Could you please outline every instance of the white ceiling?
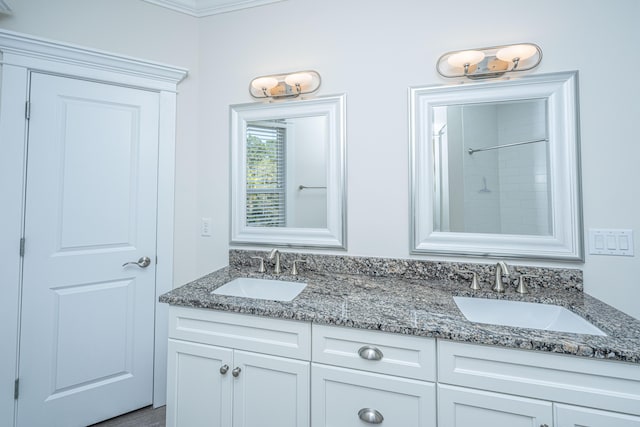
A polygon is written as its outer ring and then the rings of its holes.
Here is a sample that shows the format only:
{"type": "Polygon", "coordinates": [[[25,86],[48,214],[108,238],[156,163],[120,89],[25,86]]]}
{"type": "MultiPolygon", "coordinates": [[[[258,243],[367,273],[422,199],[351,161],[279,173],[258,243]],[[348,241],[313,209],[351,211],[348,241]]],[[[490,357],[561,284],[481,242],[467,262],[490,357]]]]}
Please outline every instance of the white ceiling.
{"type": "MultiPolygon", "coordinates": [[[[201,17],[243,9],[277,2],[286,0],[142,0],[144,1],[197,17],[201,17]]],[[[5,0],[0,0],[0,10],[2,5],[5,0]]]]}

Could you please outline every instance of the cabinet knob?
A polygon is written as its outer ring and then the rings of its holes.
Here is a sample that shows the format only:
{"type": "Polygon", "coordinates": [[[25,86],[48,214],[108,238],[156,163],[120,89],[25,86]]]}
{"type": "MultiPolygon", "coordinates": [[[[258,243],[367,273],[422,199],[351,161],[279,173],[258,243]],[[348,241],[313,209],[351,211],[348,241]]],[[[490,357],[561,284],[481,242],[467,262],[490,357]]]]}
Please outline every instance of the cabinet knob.
{"type": "Polygon", "coordinates": [[[237,367],[232,370],[232,374],[234,377],[238,377],[241,371],[241,368],[239,367],[237,367]]]}
{"type": "Polygon", "coordinates": [[[220,370],[220,374],[224,375],[225,374],[228,372],[229,368],[229,366],[225,364],[226,365],[221,366],[219,372],[220,370]]]}
{"type": "Polygon", "coordinates": [[[384,418],[381,413],[374,409],[368,408],[362,408],[358,413],[358,417],[363,421],[370,424],[380,424],[383,422],[384,418]]]}
{"type": "Polygon", "coordinates": [[[546,424],[541,424],[540,427],[550,427],[546,424]]]}
{"type": "Polygon", "coordinates": [[[369,360],[380,360],[383,358],[383,354],[378,348],[370,346],[362,346],[358,351],[359,356],[364,359],[369,360]]]}

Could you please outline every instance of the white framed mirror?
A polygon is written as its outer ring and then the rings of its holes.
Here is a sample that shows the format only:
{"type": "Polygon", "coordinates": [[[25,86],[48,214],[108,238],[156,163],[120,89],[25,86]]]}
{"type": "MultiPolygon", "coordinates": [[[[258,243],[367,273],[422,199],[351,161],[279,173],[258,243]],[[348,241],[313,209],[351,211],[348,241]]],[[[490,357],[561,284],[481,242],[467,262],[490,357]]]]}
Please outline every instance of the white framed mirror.
{"type": "Polygon", "coordinates": [[[332,248],[346,249],[346,223],[345,94],[284,102],[231,105],[231,244],[332,248]]]}
{"type": "Polygon", "coordinates": [[[511,80],[474,82],[450,86],[415,87],[410,89],[411,185],[411,252],[471,256],[570,260],[583,260],[583,250],[579,152],[577,71],[529,76],[511,80]]]}

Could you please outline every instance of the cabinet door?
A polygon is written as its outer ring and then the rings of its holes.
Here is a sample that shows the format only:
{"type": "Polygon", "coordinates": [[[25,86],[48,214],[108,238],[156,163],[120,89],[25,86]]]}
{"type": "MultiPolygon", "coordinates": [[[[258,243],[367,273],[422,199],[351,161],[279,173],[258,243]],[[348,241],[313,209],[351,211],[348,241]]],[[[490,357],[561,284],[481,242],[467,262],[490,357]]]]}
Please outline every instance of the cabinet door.
{"type": "Polygon", "coordinates": [[[376,415],[385,427],[436,427],[435,385],[432,383],[354,370],[316,364],[312,364],[312,427],[362,427],[374,422],[376,415]],[[367,414],[372,417],[371,421],[363,421],[360,416],[363,411],[362,417],[366,419],[367,414]]]}
{"type": "Polygon", "coordinates": [[[552,426],[552,404],[549,402],[497,393],[451,386],[438,385],[438,425],[450,427],[481,427],[485,426],[500,427],[525,427],[552,426]]]}
{"type": "Polygon", "coordinates": [[[167,427],[227,427],[231,426],[232,406],[232,389],[233,385],[231,371],[233,351],[229,349],[194,343],[169,339],[168,346],[168,357],[167,400],[166,423],[167,427]],[[223,374],[220,368],[226,365],[230,367],[229,371],[223,374]]]}
{"type": "Polygon", "coordinates": [[[234,350],[234,369],[239,368],[238,376],[233,378],[234,385],[233,394],[233,427],[300,427],[309,426],[310,362],[236,350],[234,350]]]}
{"type": "Polygon", "coordinates": [[[556,427],[640,427],[640,417],[588,408],[558,404],[554,404],[556,427]]]}

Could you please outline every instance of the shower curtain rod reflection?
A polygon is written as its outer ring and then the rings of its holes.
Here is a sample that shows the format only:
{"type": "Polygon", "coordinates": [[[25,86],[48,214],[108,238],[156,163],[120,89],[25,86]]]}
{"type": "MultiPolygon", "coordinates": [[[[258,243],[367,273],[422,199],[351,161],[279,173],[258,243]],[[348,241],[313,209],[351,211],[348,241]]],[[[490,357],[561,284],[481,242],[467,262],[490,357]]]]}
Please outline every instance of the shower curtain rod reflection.
{"type": "Polygon", "coordinates": [[[547,142],[550,140],[546,139],[541,139],[537,140],[527,141],[513,143],[494,146],[490,147],[474,149],[470,147],[467,151],[469,155],[471,155],[476,152],[493,150],[503,148],[516,146],[534,143],[541,142],[547,142]]]}

